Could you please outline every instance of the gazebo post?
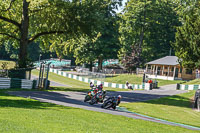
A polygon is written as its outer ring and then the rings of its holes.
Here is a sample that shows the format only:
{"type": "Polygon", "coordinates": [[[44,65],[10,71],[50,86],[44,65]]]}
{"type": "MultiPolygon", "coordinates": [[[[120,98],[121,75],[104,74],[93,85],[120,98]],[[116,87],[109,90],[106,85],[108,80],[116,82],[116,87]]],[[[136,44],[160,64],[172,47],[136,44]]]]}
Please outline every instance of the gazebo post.
{"type": "Polygon", "coordinates": [[[169,75],[169,65],[168,67],[168,71],[167,78],[169,75]]]}
{"type": "Polygon", "coordinates": [[[158,66],[156,66],[156,76],[158,73],[158,66]]]}
{"type": "Polygon", "coordinates": [[[150,74],[152,74],[152,66],[151,64],[151,69],[150,74]]]}
{"type": "Polygon", "coordinates": [[[173,78],[175,78],[175,76],[176,66],[174,67],[173,78]]]}
{"type": "Polygon", "coordinates": [[[153,74],[151,75],[154,75],[155,68],[155,64],[153,67],[153,74]]]}
{"type": "Polygon", "coordinates": [[[163,64],[162,75],[163,77],[164,74],[164,66],[163,64]]]}
{"type": "Polygon", "coordinates": [[[148,63],[146,66],[146,72],[148,72],[148,63]]]}

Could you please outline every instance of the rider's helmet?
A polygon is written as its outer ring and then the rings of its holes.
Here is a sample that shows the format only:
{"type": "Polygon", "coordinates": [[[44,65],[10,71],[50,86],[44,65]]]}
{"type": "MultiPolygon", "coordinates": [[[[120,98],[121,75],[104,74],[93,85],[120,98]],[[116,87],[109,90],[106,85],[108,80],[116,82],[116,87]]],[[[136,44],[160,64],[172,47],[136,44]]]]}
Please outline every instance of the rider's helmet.
{"type": "Polygon", "coordinates": [[[117,98],[120,99],[122,98],[121,95],[118,95],[117,98]]]}
{"type": "Polygon", "coordinates": [[[94,87],[94,85],[91,81],[90,83],[90,87],[94,87]]]}

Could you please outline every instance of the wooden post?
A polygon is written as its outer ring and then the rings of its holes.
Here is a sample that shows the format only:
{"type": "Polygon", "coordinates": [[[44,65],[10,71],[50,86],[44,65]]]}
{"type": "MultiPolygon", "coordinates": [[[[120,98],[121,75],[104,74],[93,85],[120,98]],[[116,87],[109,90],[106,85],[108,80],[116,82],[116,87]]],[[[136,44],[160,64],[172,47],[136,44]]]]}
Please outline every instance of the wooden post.
{"type": "Polygon", "coordinates": [[[169,76],[169,65],[168,68],[168,72],[167,76],[169,76]]]}
{"type": "Polygon", "coordinates": [[[158,70],[158,66],[156,66],[156,71],[156,75],[158,75],[158,71],[157,70],[158,70]]]}
{"type": "Polygon", "coordinates": [[[151,65],[150,75],[151,73],[152,75],[152,69],[153,65],[151,65]]]}
{"type": "Polygon", "coordinates": [[[146,73],[148,70],[148,63],[146,66],[146,73]]]}
{"type": "Polygon", "coordinates": [[[153,71],[153,75],[155,75],[155,70],[156,66],[154,65],[153,71]]]}
{"type": "Polygon", "coordinates": [[[175,77],[176,66],[174,67],[173,78],[175,77]]]}
{"type": "Polygon", "coordinates": [[[165,68],[163,64],[162,75],[163,77],[164,74],[164,68],[165,68]]]}

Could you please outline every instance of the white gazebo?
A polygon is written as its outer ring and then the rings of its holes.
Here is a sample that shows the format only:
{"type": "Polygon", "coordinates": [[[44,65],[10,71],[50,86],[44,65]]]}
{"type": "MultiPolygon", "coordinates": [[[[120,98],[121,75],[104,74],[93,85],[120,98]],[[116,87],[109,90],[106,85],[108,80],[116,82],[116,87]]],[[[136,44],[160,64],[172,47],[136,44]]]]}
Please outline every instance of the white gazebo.
{"type": "Polygon", "coordinates": [[[149,78],[153,78],[169,80],[182,79],[194,79],[195,77],[195,72],[193,70],[185,69],[181,67],[178,61],[178,57],[174,56],[166,56],[164,57],[159,59],[146,63],[146,74],[149,78]]]}

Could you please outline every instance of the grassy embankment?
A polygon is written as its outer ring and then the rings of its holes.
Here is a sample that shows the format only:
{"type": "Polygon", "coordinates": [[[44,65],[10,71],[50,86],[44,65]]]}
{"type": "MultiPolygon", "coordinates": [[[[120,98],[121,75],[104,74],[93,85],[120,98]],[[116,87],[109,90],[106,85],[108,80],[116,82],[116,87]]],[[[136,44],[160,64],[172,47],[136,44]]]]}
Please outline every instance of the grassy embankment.
{"type": "MultiPolygon", "coordinates": [[[[109,82],[124,84],[127,82],[125,81],[127,81],[132,84],[141,84],[142,82],[143,77],[141,75],[137,75],[133,74],[131,75],[125,74],[121,74],[119,75],[115,75],[112,77],[108,77],[104,79],[104,81],[109,82]]],[[[170,84],[174,84],[184,82],[180,80],[166,80],[156,79],[158,81],[158,86],[161,86],[170,84]]],[[[152,80],[156,80],[154,79],[152,79],[152,80]]]]}
{"type": "MultiPolygon", "coordinates": [[[[50,80],[60,83],[67,85],[66,87],[52,87],[52,90],[56,90],[71,91],[88,91],[89,89],[89,83],[82,82],[77,80],[73,79],[58,75],[59,74],[55,74],[50,72],[49,75],[49,80],[50,80]]],[[[125,89],[113,88],[104,87],[105,90],[114,91],[130,91],[129,89],[125,89]]],[[[35,75],[39,75],[39,71],[37,70],[32,70],[32,74],[35,75]]]]}
{"type": "Polygon", "coordinates": [[[152,132],[157,133],[170,133],[168,132],[178,133],[182,132],[186,133],[190,133],[198,132],[179,127],[160,124],[146,121],[133,119],[122,116],[118,116],[114,115],[97,112],[89,111],[70,107],[66,107],[48,103],[44,103],[34,100],[27,98],[23,98],[14,96],[10,96],[5,93],[1,89],[0,94],[0,132],[7,133],[11,133],[18,132],[22,133],[33,132],[37,133],[42,132],[47,133],[51,132],[55,133],[66,132],[102,132],[108,133],[106,132],[123,133],[125,132],[136,133],[152,132]]]}
{"type": "Polygon", "coordinates": [[[199,85],[200,83],[200,79],[194,79],[196,80],[192,80],[183,84],[187,85],[199,85]]]}
{"type": "Polygon", "coordinates": [[[171,96],[153,100],[148,101],[144,102],[139,102],[123,104],[120,104],[120,106],[126,107],[128,110],[142,114],[150,116],[167,120],[180,123],[191,125],[195,126],[200,127],[200,112],[197,111],[192,109],[192,101],[194,94],[195,91],[191,91],[188,93],[181,94],[179,95],[171,96]]]}

